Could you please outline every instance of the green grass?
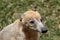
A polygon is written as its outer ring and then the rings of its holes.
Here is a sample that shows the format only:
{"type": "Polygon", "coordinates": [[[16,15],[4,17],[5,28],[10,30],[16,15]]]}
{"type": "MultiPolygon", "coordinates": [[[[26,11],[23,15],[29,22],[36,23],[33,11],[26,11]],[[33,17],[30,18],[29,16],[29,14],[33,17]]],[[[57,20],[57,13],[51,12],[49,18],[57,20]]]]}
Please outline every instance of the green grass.
{"type": "Polygon", "coordinates": [[[36,9],[41,15],[43,20],[43,24],[47,27],[48,31],[48,33],[46,34],[41,34],[40,39],[41,40],[60,40],[60,29],[58,27],[60,20],[60,0],[0,0],[0,30],[1,30],[6,26],[9,24],[10,24],[16,20],[15,15],[21,13],[23,13],[31,8],[30,4],[31,5],[33,5],[37,7],[36,9]]]}

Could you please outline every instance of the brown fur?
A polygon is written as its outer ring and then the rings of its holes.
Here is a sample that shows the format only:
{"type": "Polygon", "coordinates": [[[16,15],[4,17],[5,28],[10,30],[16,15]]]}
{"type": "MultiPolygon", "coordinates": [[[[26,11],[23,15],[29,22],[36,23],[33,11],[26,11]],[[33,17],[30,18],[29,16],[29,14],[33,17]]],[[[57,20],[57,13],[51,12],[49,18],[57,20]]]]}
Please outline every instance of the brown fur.
{"type": "MultiPolygon", "coordinates": [[[[29,28],[25,28],[25,26],[24,24],[23,30],[25,34],[26,38],[26,40],[38,40],[38,32],[35,31],[29,28]]],[[[25,22],[28,22],[31,18],[34,19],[38,20],[40,16],[39,14],[38,14],[34,11],[30,11],[32,10],[25,12],[23,17],[24,17],[25,22]]]]}
{"type": "Polygon", "coordinates": [[[26,37],[26,40],[37,40],[38,38],[38,33],[36,31],[29,29],[23,29],[24,32],[26,37]]]}

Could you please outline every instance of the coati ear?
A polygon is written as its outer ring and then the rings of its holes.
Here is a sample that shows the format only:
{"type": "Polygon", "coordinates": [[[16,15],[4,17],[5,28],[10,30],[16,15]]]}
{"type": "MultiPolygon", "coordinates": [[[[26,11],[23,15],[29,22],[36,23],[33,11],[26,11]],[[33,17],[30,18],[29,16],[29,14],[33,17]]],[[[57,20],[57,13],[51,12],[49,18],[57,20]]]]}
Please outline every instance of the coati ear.
{"type": "Polygon", "coordinates": [[[22,23],[24,23],[24,17],[23,19],[24,14],[20,14],[19,18],[22,23]]]}
{"type": "Polygon", "coordinates": [[[21,22],[25,21],[21,19],[23,19],[23,15],[25,14],[21,13],[14,13],[13,16],[15,19],[20,19],[21,22]]]}
{"type": "Polygon", "coordinates": [[[22,15],[19,16],[20,21],[22,21],[22,15]]]}
{"type": "Polygon", "coordinates": [[[21,14],[19,18],[21,23],[24,25],[25,24],[24,15],[25,14],[21,14]]]}
{"type": "Polygon", "coordinates": [[[36,11],[37,7],[38,6],[31,5],[31,10],[36,11]]]}
{"type": "Polygon", "coordinates": [[[23,18],[22,15],[24,14],[20,14],[19,17],[19,18],[21,22],[23,18]]]}

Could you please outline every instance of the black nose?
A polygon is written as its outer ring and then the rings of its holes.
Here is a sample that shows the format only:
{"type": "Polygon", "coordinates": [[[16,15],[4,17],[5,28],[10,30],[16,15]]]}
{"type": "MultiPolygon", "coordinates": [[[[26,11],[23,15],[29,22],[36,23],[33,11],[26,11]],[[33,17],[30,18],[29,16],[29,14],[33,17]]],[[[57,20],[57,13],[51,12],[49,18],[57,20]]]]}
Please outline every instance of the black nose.
{"type": "Polygon", "coordinates": [[[46,33],[48,30],[46,28],[42,28],[42,33],[46,33]]]}

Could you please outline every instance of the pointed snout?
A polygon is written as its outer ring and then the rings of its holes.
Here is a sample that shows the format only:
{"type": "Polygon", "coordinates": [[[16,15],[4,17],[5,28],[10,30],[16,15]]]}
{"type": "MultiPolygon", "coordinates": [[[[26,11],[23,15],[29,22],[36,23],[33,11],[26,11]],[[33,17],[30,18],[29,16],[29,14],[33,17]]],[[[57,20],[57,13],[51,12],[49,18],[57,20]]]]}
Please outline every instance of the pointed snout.
{"type": "Polygon", "coordinates": [[[46,33],[48,31],[46,27],[42,26],[44,25],[40,23],[37,27],[37,30],[42,33],[46,33]]]}
{"type": "Polygon", "coordinates": [[[46,33],[48,30],[44,27],[40,29],[42,30],[41,31],[42,33],[46,33]]]}
{"type": "Polygon", "coordinates": [[[37,28],[38,32],[45,33],[48,31],[46,27],[45,28],[41,21],[39,21],[35,20],[37,25],[37,28]]]}

